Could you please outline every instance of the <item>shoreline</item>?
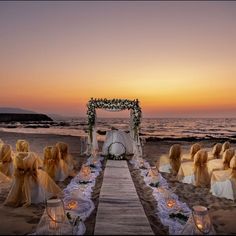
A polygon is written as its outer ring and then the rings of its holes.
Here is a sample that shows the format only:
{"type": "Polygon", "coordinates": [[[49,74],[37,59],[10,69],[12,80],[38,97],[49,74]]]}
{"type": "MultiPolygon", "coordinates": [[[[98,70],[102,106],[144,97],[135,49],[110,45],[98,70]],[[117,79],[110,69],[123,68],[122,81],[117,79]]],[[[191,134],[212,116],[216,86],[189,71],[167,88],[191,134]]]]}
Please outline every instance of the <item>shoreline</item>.
{"type": "MultiPolygon", "coordinates": [[[[229,141],[232,143],[236,143],[236,135],[235,135],[228,137],[215,137],[208,135],[204,137],[194,137],[190,136],[182,137],[165,137],[151,136],[146,134],[140,133],[139,135],[141,139],[144,139],[146,143],[147,142],[167,141],[174,142],[222,142],[229,141]]],[[[25,135],[31,134],[34,135],[51,135],[64,136],[79,137],[79,138],[83,137],[87,137],[88,135],[85,131],[81,130],[72,129],[66,130],[60,129],[61,132],[58,132],[58,130],[54,130],[54,133],[51,128],[51,132],[45,132],[44,128],[28,128],[28,132],[24,129],[22,133],[22,130],[14,130],[14,128],[10,129],[0,128],[0,138],[2,133],[11,133],[25,135]],[[41,130],[39,129],[43,130],[42,132],[36,132],[36,130],[41,130]]],[[[100,134],[99,130],[97,130],[97,137],[98,141],[103,142],[105,138],[106,134],[105,130],[104,133],[100,134]]],[[[46,128],[47,131],[50,128],[46,128]]]]}

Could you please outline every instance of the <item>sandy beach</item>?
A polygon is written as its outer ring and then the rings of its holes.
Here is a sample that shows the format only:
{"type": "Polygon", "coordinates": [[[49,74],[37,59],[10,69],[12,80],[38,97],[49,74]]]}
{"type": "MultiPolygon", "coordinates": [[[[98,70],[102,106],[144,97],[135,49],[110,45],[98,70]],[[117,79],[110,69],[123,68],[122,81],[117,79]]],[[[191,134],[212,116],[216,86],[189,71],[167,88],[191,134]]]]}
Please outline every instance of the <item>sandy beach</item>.
{"type": "MultiPolygon", "coordinates": [[[[180,200],[187,203],[190,208],[194,205],[203,205],[208,207],[212,218],[215,229],[217,234],[236,234],[235,218],[236,214],[236,203],[230,200],[214,197],[207,188],[198,188],[191,185],[180,183],[170,174],[162,174],[168,181],[171,187],[177,187],[175,192],[179,197],[180,200]]],[[[2,206],[7,194],[6,190],[0,193],[0,215],[1,223],[0,234],[17,235],[22,235],[29,234],[34,232],[42,214],[44,209],[44,204],[32,205],[26,208],[21,207],[17,208],[13,208],[2,206]]],[[[52,145],[59,141],[67,142],[69,146],[69,151],[77,162],[76,168],[76,172],[80,171],[81,166],[86,160],[87,156],[80,156],[80,137],[43,134],[29,134],[0,132],[0,138],[6,143],[10,144],[15,152],[15,144],[18,139],[25,139],[29,141],[30,145],[30,150],[37,153],[42,156],[44,147],[48,145],[52,145]]],[[[156,213],[156,203],[152,195],[152,190],[146,186],[138,170],[129,165],[130,172],[140,199],[153,231],[156,234],[168,234],[168,229],[161,224],[156,213]]],[[[180,143],[185,151],[189,150],[192,142],[182,141],[155,141],[145,143],[143,150],[144,152],[144,158],[153,166],[159,159],[160,155],[167,154],[171,145],[175,143],[180,143]]],[[[96,213],[99,200],[99,195],[104,173],[102,172],[97,178],[92,197],[95,204],[95,209],[85,222],[86,228],[86,235],[90,235],[94,233],[94,229],[96,218],[96,213]]],[[[211,148],[216,140],[202,141],[203,147],[211,148]]],[[[65,188],[68,183],[70,182],[71,178],[67,178],[65,181],[59,184],[60,188],[65,188]]],[[[102,142],[100,142],[98,146],[102,147],[102,142]]],[[[231,145],[235,148],[236,144],[234,143],[231,145]]]]}

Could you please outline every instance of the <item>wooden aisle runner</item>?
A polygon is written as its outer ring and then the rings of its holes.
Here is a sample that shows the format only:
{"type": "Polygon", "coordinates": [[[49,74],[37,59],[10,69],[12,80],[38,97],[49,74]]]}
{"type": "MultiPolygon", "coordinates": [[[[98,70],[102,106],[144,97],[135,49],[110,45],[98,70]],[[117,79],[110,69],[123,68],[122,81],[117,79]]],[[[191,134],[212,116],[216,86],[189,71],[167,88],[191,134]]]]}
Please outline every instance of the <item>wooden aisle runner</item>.
{"type": "Polygon", "coordinates": [[[133,182],[128,168],[127,162],[124,160],[120,161],[114,160],[108,160],[106,164],[103,181],[100,194],[97,214],[94,235],[154,235],[138,196],[133,182]]]}

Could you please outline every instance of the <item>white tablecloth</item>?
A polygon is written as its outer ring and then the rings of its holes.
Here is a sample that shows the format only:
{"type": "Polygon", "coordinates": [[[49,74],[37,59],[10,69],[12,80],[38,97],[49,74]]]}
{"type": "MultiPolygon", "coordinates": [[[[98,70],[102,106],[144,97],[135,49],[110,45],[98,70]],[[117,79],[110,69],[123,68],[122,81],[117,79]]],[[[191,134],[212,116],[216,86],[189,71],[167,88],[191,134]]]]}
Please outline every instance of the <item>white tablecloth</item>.
{"type": "Polygon", "coordinates": [[[103,145],[102,152],[103,155],[108,155],[108,149],[110,146],[110,151],[109,149],[110,154],[116,155],[120,155],[126,152],[126,154],[133,154],[133,141],[129,133],[127,133],[123,131],[115,130],[110,130],[112,131],[107,131],[105,140],[103,145]]]}

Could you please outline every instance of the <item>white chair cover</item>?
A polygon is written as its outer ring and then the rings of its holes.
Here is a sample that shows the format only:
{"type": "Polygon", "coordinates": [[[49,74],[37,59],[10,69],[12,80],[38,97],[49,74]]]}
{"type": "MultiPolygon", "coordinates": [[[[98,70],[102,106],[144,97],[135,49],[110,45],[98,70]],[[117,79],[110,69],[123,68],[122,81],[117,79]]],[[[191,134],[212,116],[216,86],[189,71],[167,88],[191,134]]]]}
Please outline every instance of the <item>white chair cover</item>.
{"type": "Polygon", "coordinates": [[[208,161],[207,166],[208,164],[208,171],[210,176],[211,176],[213,171],[218,170],[225,170],[229,168],[230,166],[230,162],[233,157],[235,153],[235,150],[232,148],[228,148],[230,149],[226,149],[223,154],[223,158],[219,159],[215,159],[208,161]]]}
{"type": "Polygon", "coordinates": [[[235,156],[231,159],[230,164],[230,169],[225,170],[213,171],[211,179],[211,187],[210,192],[215,196],[229,199],[234,200],[236,199],[236,178],[235,174],[236,168],[236,156],[235,156]]]}

